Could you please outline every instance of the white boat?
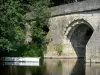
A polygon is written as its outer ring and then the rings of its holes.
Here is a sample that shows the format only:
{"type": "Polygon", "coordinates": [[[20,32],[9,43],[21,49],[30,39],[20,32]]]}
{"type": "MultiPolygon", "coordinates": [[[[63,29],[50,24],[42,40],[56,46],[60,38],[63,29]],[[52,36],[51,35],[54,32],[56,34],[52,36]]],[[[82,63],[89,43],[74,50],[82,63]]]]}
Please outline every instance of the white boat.
{"type": "Polygon", "coordinates": [[[39,62],[2,62],[1,66],[2,65],[7,65],[12,66],[10,65],[17,66],[39,66],[39,62]]]}
{"type": "Polygon", "coordinates": [[[41,57],[2,57],[1,60],[2,61],[8,62],[6,61],[12,62],[16,61],[17,62],[39,62],[40,58],[41,57]]]}

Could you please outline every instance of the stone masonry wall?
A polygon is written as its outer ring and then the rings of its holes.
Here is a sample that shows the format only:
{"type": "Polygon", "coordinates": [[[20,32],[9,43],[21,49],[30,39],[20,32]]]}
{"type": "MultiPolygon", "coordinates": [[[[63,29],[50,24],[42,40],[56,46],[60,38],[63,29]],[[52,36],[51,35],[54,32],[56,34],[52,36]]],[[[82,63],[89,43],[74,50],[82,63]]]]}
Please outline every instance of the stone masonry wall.
{"type": "MultiPolygon", "coordinates": [[[[88,49],[86,49],[86,57],[88,57],[90,52],[89,50],[91,47],[94,47],[94,50],[97,45],[95,44],[89,46],[89,49],[88,46],[88,45],[94,36],[94,39],[95,40],[100,37],[95,38],[96,36],[94,35],[98,35],[100,33],[96,34],[97,32],[97,30],[99,30],[98,26],[100,23],[100,16],[99,18],[100,14],[100,10],[97,10],[93,11],[89,11],[72,14],[59,16],[54,17],[50,18],[49,24],[50,26],[50,30],[47,36],[47,39],[52,39],[47,46],[47,51],[45,55],[44,53],[44,57],[47,58],[51,57],[56,58],[56,57],[61,58],[65,57],[66,58],[77,58],[77,56],[74,49],[73,48],[70,41],[67,36],[72,28],[73,27],[78,24],[81,24],[82,21],[82,23],[86,23],[86,25],[88,25],[92,28],[93,28],[94,31],[90,39],[87,44],[87,47],[88,49]],[[60,57],[56,49],[56,47],[57,43],[58,44],[59,44],[63,45],[62,52],[61,56],[60,57]]],[[[92,41],[93,44],[94,42],[94,41],[92,41]]],[[[96,43],[96,40],[95,42],[96,43]]],[[[98,46],[99,48],[99,45],[98,46]]]]}

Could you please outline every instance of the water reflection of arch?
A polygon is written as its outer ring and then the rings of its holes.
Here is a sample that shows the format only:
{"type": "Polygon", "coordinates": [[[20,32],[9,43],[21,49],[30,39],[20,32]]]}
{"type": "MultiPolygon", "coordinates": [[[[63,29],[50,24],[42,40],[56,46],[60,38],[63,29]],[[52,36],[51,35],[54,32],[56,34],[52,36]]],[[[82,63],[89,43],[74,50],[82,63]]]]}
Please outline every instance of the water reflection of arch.
{"type": "Polygon", "coordinates": [[[84,60],[80,60],[79,58],[79,60],[75,59],[66,59],[68,60],[64,59],[66,60],[62,60],[62,72],[63,70],[62,75],[85,75],[85,61],[84,60]]]}
{"type": "Polygon", "coordinates": [[[46,71],[45,75],[85,75],[85,64],[84,60],[70,59],[52,59],[54,60],[50,59],[46,59],[45,61],[46,67],[46,71]]]}
{"type": "Polygon", "coordinates": [[[79,61],[78,59],[71,73],[71,75],[85,75],[85,61],[83,59],[79,59],[79,61]]]}
{"type": "Polygon", "coordinates": [[[62,61],[61,59],[62,65],[62,75],[71,75],[71,73],[76,63],[77,59],[63,59],[62,61]]]}

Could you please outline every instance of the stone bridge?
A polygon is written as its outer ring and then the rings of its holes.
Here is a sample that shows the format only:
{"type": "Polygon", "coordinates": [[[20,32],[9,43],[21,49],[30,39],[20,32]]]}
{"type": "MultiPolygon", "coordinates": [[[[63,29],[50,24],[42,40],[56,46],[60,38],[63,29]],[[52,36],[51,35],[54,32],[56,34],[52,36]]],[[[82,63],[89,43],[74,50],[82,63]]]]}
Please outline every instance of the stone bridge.
{"type": "Polygon", "coordinates": [[[50,41],[49,42],[47,45],[47,50],[44,55],[45,58],[86,58],[86,62],[100,62],[100,0],[84,0],[84,1],[72,3],[61,5],[53,7],[51,7],[51,12],[52,10],[51,16],[52,16],[49,21],[49,29],[50,29],[47,35],[46,39],[50,41]]]}

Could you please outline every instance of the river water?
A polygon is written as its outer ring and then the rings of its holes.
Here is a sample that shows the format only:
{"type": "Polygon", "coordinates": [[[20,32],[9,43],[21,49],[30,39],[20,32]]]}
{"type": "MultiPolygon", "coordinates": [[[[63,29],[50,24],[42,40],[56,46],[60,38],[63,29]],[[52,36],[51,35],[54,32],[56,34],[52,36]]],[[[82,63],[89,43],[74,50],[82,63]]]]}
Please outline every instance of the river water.
{"type": "Polygon", "coordinates": [[[40,65],[33,66],[31,65],[24,66],[24,65],[22,66],[21,64],[20,66],[16,65],[7,65],[1,64],[0,67],[0,75],[100,75],[100,64],[98,63],[84,63],[86,62],[82,59],[77,60],[75,59],[44,59],[43,62],[40,63],[40,65]]]}

